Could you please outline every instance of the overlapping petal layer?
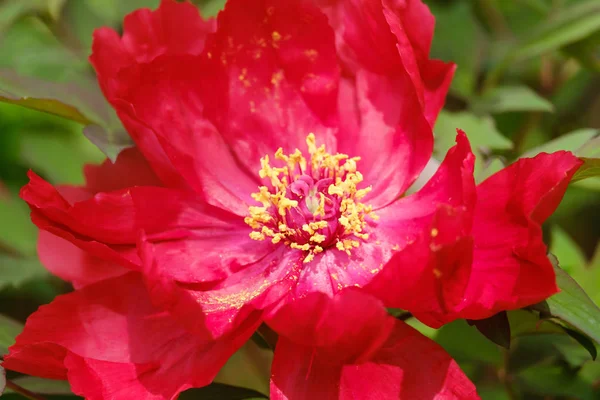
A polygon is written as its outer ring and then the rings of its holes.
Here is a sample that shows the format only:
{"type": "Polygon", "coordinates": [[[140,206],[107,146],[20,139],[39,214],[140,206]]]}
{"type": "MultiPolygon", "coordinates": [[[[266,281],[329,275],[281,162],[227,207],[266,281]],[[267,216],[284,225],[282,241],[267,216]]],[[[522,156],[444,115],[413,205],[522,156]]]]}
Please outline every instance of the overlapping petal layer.
{"type": "Polygon", "coordinates": [[[210,383],[220,368],[235,350],[247,340],[255,328],[255,324],[243,325],[235,332],[219,341],[207,341],[186,331],[167,313],[153,307],[151,300],[139,274],[130,273],[123,276],[99,282],[67,295],[59,296],[49,305],[43,306],[29,318],[24,331],[17,339],[3,363],[5,368],[25,373],[56,379],[69,379],[74,392],[92,400],[109,398],[174,399],[180,391],[193,386],[203,386],[210,383]]]}
{"type": "MultiPolygon", "coordinates": [[[[320,304],[320,312],[312,316],[314,326],[302,329],[290,338],[281,336],[276,346],[271,378],[271,398],[296,400],[317,398],[327,400],[362,398],[395,399],[478,399],[474,386],[450,357],[441,347],[402,322],[388,316],[381,303],[369,296],[351,289],[341,292],[332,299],[324,295],[312,296],[289,305],[301,311],[306,310],[303,303],[320,304]]],[[[291,321],[273,320],[275,326],[281,324],[288,325],[291,321]]]]}
{"type": "MultiPolygon", "coordinates": [[[[410,310],[422,321],[436,328],[457,318],[484,319],[501,311],[520,308],[536,303],[556,293],[557,289],[553,269],[546,255],[547,250],[542,238],[541,224],[556,208],[563,196],[569,181],[582,162],[568,152],[558,152],[553,154],[541,154],[531,159],[522,159],[491,177],[479,185],[470,206],[460,208],[442,208],[437,210],[435,221],[429,230],[425,229],[418,238],[395,256],[367,288],[385,301],[388,306],[410,310]]],[[[421,190],[426,192],[436,176],[421,190]]],[[[414,197],[419,198],[419,191],[414,197]]]]}

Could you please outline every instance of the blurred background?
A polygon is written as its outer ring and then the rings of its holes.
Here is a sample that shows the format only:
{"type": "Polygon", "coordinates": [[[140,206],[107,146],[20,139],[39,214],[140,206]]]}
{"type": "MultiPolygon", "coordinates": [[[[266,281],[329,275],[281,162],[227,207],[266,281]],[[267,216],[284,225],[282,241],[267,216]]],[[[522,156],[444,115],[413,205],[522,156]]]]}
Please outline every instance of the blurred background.
{"type": "MultiPolygon", "coordinates": [[[[100,162],[129,144],[125,133],[96,86],[93,71],[88,63],[93,29],[107,25],[119,29],[124,15],[139,7],[157,7],[159,0],[0,0],[0,197],[0,354],[4,354],[29,314],[58,295],[72,290],[69,285],[49,275],[36,259],[36,229],[29,220],[28,209],[18,197],[19,188],[27,182],[26,171],[32,169],[54,184],[83,184],[82,165],[100,162]],[[72,121],[31,109],[46,109],[52,98],[78,106],[72,121]],[[19,105],[22,95],[45,99],[26,108],[19,105]],[[96,122],[101,128],[83,129],[88,120],[96,122]]],[[[456,126],[467,132],[477,156],[476,177],[480,181],[519,157],[563,149],[588,157],[600,157],[600,0],[428,0],[437,21],[432,56],[459,64],[446,106],[436,125],[435,157],[441,158],[453,143],[456,126]]],[[[409,318],[409,322],[446,348],[475,382],[483,399],[600,399],[600,363],[592,360],[589,341],[587,348],[555,326],[530,320],[528,311],[509,312],[511,342],[510,351],[495,345],[462,320],[434,332],[409,318]]],[[[581,285],[596,304],[600,304],[600,176],[572,184],[557,212],[545,225],[545,236],[551,252],[557,256],[561,267],[581,285]]],[[[267,393],[271,352],[251,342],[234,357],[217,380],[267,393]]],[[[10,374],[20,385],[53,398],[73,399],[66,384],[10,374]]],[[[225,1],[194,1],[206,16],[215,16],[225,1]]],[[[218,398],[205,391],[186,393],[182,398],[218,398]]],[[[15,394],[7,393],[5,398],[21,398],[15,394]]]]}

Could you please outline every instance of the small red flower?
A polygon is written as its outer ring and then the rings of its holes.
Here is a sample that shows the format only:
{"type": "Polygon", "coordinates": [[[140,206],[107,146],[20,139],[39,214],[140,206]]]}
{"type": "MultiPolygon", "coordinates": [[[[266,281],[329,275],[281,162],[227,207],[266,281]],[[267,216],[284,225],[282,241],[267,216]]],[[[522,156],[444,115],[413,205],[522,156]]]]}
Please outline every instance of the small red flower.
{"type": "Polygon", "coordinates": [[[297,0],[230,0],[217,20],[204,21],[191,4],[164,0],[157,11],[140,10],[126,17],[123,37],[108,28],[95,32],[93,60],[102,89],[140,149],[121,154],[116,164],[88,170],[88,186],[72,197],[63,189],[57,190],[32,173],[22,195],[32,208],[32,219],[44,232],[39,245],[42,259],[52,271],[81,288],[35,313],[5,361],[5,367],[32,374],[69,379],[75,391],[89,398],[174,398],[180,390],[209,383],[225,360],[263,320],[281,335],[275,354],[272,382],[272,398],[354,398],[377,392],[381,398],[477,398],[471,383],[441,348],[385,314],[383,306],[404,308],[434,327],[457,318],[483,319],[501,310],[519,308],[544,299],[557,291],[553,271],[545,256],[540,225],[556,207],[580,161],[566,152],[521,160],[476,187],[473,178],[473,155],[462,131],[433,178],[417,194],[401,197],[429,160],[433,148],[432,125],[443,103],[455,66],[429,59],[434,19],[421,1],[297,0]],[[75,269],[64,268],[65,261],[76,265],[75,269]]]}

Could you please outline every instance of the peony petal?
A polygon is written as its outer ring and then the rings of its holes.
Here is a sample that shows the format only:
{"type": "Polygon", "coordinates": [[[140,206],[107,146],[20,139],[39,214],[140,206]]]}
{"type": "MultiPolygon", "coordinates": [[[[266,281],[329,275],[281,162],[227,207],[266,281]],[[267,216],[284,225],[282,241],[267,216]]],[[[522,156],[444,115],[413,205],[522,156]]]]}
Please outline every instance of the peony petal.
{"type": "Polygon", "coordinates": [[[3,364],[5,368],[19,372],[70,380],[74,392],[91,399],[111,398],[116,399],[146,398],[151,399],[173,399],[181,391],[191,387],[203,386],[211,382],[221,366],[252,333],[257,325],[244,325],[237,331],[220,341],[206,341],[185,331],[166,313],[153,307],[140,275],[131,273],[124,276],[100,282],[73,293],[57,297],[50,305],[43,306],[29,318],[23,333],[18,336],[3,364]],[[41,359],[49,363],[40,364],[41,359]]]}
{"type": "MultiPolygon", "coordinates": [[[[155,245],[145,238],[140,244],[148,287],[156,304],[167,310],[184,324],[190,331],[216,338],[225,334],[247,320],[258,320],[262,314],[262,310],[282,298],[296,283],[303,256],[301,251],[291,249],[283,245],[276,246],[269,243],[263,250],[271,248],[270,252],[260,258],[239,266],[238,270],[220,282],[208,284],[204,283],[182,282],[177,273],[172,269],[176,262],[170,263],[161,262],[160,254],[155,245]],[[204,318],[189,319],[189,315],[194,313],[204,318]]],[[[210,261],[202,264],[203,269],[211,269],[210,261]]]]}
{"type": "Polygon", "coordinates": [[[96,70],[101,85],[107,98],[113,98],[113,86],[120,70],[135,63],[147,63],[162,55],[182,55],[186,54],[197,55],[203,51],[207,35],[215,30],[216,24],[214,19],[203,20],[198,11],[191,3],[178,3],[174,0],[162,0],[157,10],[141,9],[135,11],[125,17],[123,37],[119,37],[118,33],[109,28],[100,28],[94,32],[93,52],[90,59],[96,70]]]}
{"type": "MultiPolygon", "coordinates": [[[[390,241],[395,242],[399,250],[403,248],[418,237],[424,232],[429,233],[432,228],[432,219],[442,205],[464,210],[469,213],[473,211],[476,201],[475,183],[473,175],[474,165],[474,157],[467,138],[464,132],[459,131],[456,140],[456,145],[450,149],[434,175],[418,192],[397,201],[387,207],[377,211],[379,218],[379,229],[381,235],[387,235],[391,237],[390,241]]],[[[470,219],[465,219],[465,233],[470,230],[470,219]]]]}
{"type": "Polygon", "coordinates": [[[266,321],[270,327],[280,334],[280,338],[307,346],[315,346],[328,351],[333,362],[338,363],[353,362],[368,357],[371,348],[375,348],[383,343],[393,328],[393,319],[388,317],[386,310],[377,299],[361,292],[355,288],[348,288],[335,295],[330,295],[322,293],[310,293],[301,298],[288,301],[275,312],[271,311],[266,316],[266,321]]]}
{"type": "MultiPolygon", "coordinates": [[[[115,31],[108,28],[101,28],[94,32],[93,50],[90,60],[96,70],[100,85],[107,99],[119,110],[115,100],[116,93],[124,86],[120,76],[122,70],[137,64],[150,62],[161,55],[196,55],[202,52],[207,35],[216,28],[215,20],[203,20],[198,11],[191,3],[178,3],[173,0],[163,0],[157,10],[140,9],[127,16],[124,23],[124,31],[122,39],[115,31]]],[[[136,121],[126,118],[119,113],[129,132],[164,183],[174,187],[186,187],[184,183],[166,155],[155,136],[136,121]]]]}
{"type": "Polygon", "coordinates": [[[430,158],[433,147],[433,136],[431,127],[423,115],[418,102],[413,93],[412,84],[406,75],[388,76],[374,74],[365,70],[359,70],[356,76],[354,85],[342,85],[340,92],[342,108],[343,134],[338,137],[338,151],[353,156],[360,156],[359,169],[364,175],[366,184],[373,186],[373,191],[364,199],[379,209],[397,199],[416,179],[430,158]]]}
{"type": "MultiPolygon", "coordinates": [[[[48,231],[40,230],[37,249],[41,262],[50,272],[71,283],[77,288],[105,279],[125,274],[128,270],[112,262],[94,256],[62,238],[49,233],[48,231]]],[[[71,204],[89,199],[99,192],[116,190],[139,185],[160,185],[160,182],[137,148],[129,148],[122,151],[114,164],[107,160],[99,166],[93,165],[85,165],[86,187],[61,186],[56,189],[71,204]]]]}
{"type": "Polygon", "coordinates": [[[94,256],[76,246],[70,242],[60,237],[43,230],[40,230],[38,238],[37,250],[41,263],[52,273],[64,280],[72,283],[76,289],[96,282],[125,274],[128,270],[116,264],[94,256]]]}
{"type": "Polygon", "coordinates": [[[551,154],[543,153],[533,158],[520,160],[489,178],[477,187],[478,198],[473,227],[473,235],[475,242],[472,273],[463,309],[458,311],[457,317],[475,319],[486,318],[502,310],[521,308],[541,301],[558,291],[552,266],[546,256],[546,247],[542,240],[541,225],[557,207],[571,178],[582,163],[569,152],[558,152],[551,154]]]}
{"type": "MultiPolygon", "coordinates": [[[[351,289],[342,292],[331,299],[320,294],[321,299],[309,298],[291,306],[303,311],[303,302],[319,302],[323,308],[318,316],[319,325],[318,330],[311,331],[313,343],[309,344],[303,330],[291,338],[279,336],[272,368],[271,399],[301,400],[317,398],[327,400],[366,398],[391,399],[477,399],[474,386],[450,357],[441,347],[402,322],[388,316],[381,304],[367,295],[351,289]]],[[[286,325],[289,321],[281,320],[276,323],[286,325]]]]}
{"type": "Polygon", "coordinates": [[[137,147],[125,149],[118,154],[117,159],[114,164],[108,159],[99,166],[93,165],[85,165],[84,170],[86,181],[85,189],[94,194],[101,192],[107,192],[127,188],[133,186],[161,186],[161,183],[142,154],[137,147]]]}
{"type": "Polygon", "coordinates": [[[202,82],[209,73],[205,63],[199,57],[181,56],[163,56],[149,64],[135,65],[122,71],[120,75],[121,85],[117,99],[113,102],[123,122],[131,125],[130,131],[136,142],[151,137],[165,153],[174,167],[187,185],[200,193],[205,201],[240,215],[246,215],[251,194],[259,185],[258,175],[247,171],[242,168],[221,135],[212,123],[205,118],[206,108],[200,96],[203,91],[215,91],[216,81],[202,82]]]}
{"type": "Polygon", "coordinates": [[[341,137],[339,141],[339,150],[345,153],[362,157],[360,168],[368,183],[373,185],[374,190],[370,195],[371,202],[378,207],[385,206],[402,194],[416,178],[429,159],[433,148],[432,128],[436,118],[443,105],[455,69],[454,65],[428,59],[435,20],[427,8],[420,0],[397,1],[383,0],[365,2],[358,0],[320,0],[319,4],[327,14],[336,32],[337,50],[343,64],[344,77],[350,86],[340,85],[341,137]]]}
{"type": "Polygon", "coordinates": [[[429,60],[429,53],[434,31],[435,20],[428,8],[421,0],[409,0],[405,1],[383,0],[383,13],[388,24],[397,41],[397,47],[404,66],[413,83],[421,104],[425,116],[429,124],[433,127],[438,114],[443,106],[456,66],[452,63],[445,63],[438,60],[429,60]]]}
{"type": "Polygon", "coordinates": [[[32,209],[32,219],[39,227],[72,242],[92,255],[110,261],[115,261],[128,268],[138,270],[141,264],[135,247],[142,232],[151,237],[163,255],[165,263],[177,257],[181,263],[172,269],[172,274],[177,279],[188,282],[211,281],[222,279],[238,266],[261,257],[260,248],[248,236],[249,229],[240,218],[223,210],[201,203],[194,193],[156,187],[137,187],[106,193],[100,193],[89,199],[71,205],[49,184],[30,172],[31,182],[23,188],[21,195],[29,204],[32,209]],[[197,258],[197,254],[204,254],[204,259],[197,258]]]}
{"type": "Polygon", "coordinates": [[[475,184],[473,176],[474,157],[465,134],[459,131],[456,147],[451,148],[435,174],[417,193],[400,200],[380,212],[379,235],[387,237],[397,251],[383,267],[379,267],[376,275],[365,289],[382,300],[387,306],[411,311],[424,322],[435,325],[430,315],[447,314],[462,302],[470,273],[473,248],[471,228],[475,203],[475,184]]]}
{"type": "Polygon", "coordinates": [[[448,314],[462,304],[471,272],[473,241],[468,228],[472,216],[465,209],[441,206],[434,215],[431,228],[422,233],[415,241],[394,255],[391,259],[365,288],[385,303],[387,307],[397,308],[409,311],[424,323],[432,326],[439,327],[434,316],[448,314]]]}
{"type": "Polygon", "coordinates": [[[309,2],[294,0],[283,3],[273,0],[232,0],[218,18],[218,30],[207,43],[205,89],[201,91],[206,117],[214,124],[237,155],[241,163],[255,175],[260,168],[259,158],[273,154],[281,146],[286,154],[293,152],[295,148],[303,148],[307,134],[313,131],[318,140],[331,148],[336,148],[332,133],[337,121],[337,91],[339,71],[334,42],[334,35],[325,16],[309,2]]]}

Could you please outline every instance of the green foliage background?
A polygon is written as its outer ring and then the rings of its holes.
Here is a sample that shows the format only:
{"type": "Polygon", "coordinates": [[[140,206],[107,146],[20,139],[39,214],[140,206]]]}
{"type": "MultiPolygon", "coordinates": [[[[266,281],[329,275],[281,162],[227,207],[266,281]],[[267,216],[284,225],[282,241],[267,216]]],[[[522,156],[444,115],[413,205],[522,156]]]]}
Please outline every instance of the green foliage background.
{"type": "MultiPolygon", "coordinates": [[[[585,177],[572,185],[558,210],[545,226],[546,240],[566,274],[561,279],[564,297],[549,301],[550,313],[528,310],[509,312],[511,350],[496,345],[463,320],[434,331],[409,318],[408,322],[441,344],[453,355],[477,385],[482,399],[600,399],[600,362],[592,360],[600,331],[600,251],[598,245],[600,229],[600,137],[600,1],[592,0],[428,0],[438,22],[432,52],[435,57],[459,64],[446,107],[436,125],[435,157],[441,158],[453,143],[456,127],[466,130],[477,156],[476,175],[480,181],[519,157],[565,149],[587,158],[585,177]],[[584,305],[577,309],[571,298],[584,305]]],[[[88,138],[112,158],[127,143],[127,136],[98,91],[88,59],[93,29],[104,24],[118,28],[125,14],[139,7],[156,7],[159,0],[0,0],[0,101],[0,145],[0,352],[4,354],[29,314],[71,287],[48,274],[36,258],[36,230],[29,220],[28,209],[17,197],[18,190],[26,181],[26,172],[30,167],[53,183],[82,184],[82,165],[100,162],[106,157],[88,138]],[[47,99],[41,103],[24,102],[29,108],[42,109],[66,118],[15,105],[23,95],[47,99]]],[[[213,386],[206,389],[186,392],[181,398],[251,399],[267,392],[271,351],[250,342],[230,361],[213,386]]],[[[22,386],[53,398],[74,398],[65,383],[8,374],[22,386]]],[[[216,15],[224,1],[195,1],[205,15],[216,15]]],[[[17,394],[8,392],[6,398],[19,398],[17,394]]]]}

